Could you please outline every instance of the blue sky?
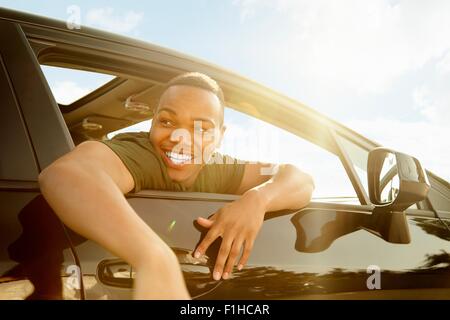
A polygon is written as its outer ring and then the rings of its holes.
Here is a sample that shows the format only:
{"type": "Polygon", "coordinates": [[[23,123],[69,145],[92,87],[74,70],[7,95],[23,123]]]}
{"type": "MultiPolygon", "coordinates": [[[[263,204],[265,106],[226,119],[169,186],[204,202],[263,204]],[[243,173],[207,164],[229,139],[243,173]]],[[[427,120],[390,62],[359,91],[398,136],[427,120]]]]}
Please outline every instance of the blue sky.
{"type": "Polygon", "coordinates": [[[119,1],[0,1],[1,6],[66,20],[68,6],[77,5],[81,10],[81,23],[140,39],[198,57],[227,68],[275,89],[343,123],[374,140],[392,148],[415,155],[426,166],[448,180],[450,176],[450,65],[450,1],[442,0],[385,0],[373,1],[345,0],[339,1],[265,0],[119,1]]]}

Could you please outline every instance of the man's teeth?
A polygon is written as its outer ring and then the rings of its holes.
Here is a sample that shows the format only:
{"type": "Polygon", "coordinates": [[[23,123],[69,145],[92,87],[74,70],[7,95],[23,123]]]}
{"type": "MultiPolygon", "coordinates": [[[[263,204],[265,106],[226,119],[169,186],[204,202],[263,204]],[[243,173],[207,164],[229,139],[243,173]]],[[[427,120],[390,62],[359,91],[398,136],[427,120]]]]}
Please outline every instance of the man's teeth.
{"type": "Polygon", "coordinates": [[[165,152],[165,153],[167,156],[173,163],[178,164],[182,164],[192,160],[192,156],[190,155],[182,154],[171,152],[165,152]]]}

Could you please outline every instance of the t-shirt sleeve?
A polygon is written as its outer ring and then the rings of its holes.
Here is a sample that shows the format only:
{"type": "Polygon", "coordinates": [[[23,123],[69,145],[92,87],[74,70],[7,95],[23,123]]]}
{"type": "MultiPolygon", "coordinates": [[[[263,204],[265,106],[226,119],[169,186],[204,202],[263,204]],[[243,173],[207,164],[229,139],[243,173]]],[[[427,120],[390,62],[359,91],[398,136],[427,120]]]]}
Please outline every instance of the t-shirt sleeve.
{"type": "Polygon", "coordinates": [[[208,172],[207,177],[208,181],[205,183],[209,186],[207,192],[211,192],[227,194],[235,194],[240,186],[245,170],[245,166],[246,162],[226,155],[215,154],[215,163],[206,165],[208,172]]]}
{"type": "Polygon", "coordinates": [[[166,188],[160,161],[153,150],[148,146],[145,139],[140,139],[128,134],[120,134],[109,140],[103,140],[99,141],[106,145],[114,151],[122,161],[134,179],[135,186],[132,192],[138,192],[143,189],[160,189],[162,190],[166,188]]]}

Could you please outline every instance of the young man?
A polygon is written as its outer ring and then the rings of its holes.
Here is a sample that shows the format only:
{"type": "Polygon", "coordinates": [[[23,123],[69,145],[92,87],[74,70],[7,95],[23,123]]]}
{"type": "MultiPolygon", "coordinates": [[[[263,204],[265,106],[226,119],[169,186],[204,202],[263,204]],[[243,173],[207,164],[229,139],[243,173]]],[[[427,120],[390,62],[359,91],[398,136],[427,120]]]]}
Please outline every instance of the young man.
{"type": "Polygon", "coordinates": [[[213,273],[213,279],[227,279],[236,263],[239,270],[245,265],[266,212],[284,209],[302,208],[309,203],[314,186],[312,177],[291,165],[277,165],[275,170],[268,170],[269,164],[242,163],[230,157],[222,156],[216,152],[225,131],[223,94],[217,83],[206,75],[198,73],[187,73],[175,78],[168,83],[155,112],[150,132],[120,134],[110,141],[88,141],[81,144],[46,168],[39,177],[42,194],[62,221],[76,232],[97,242],[132,265],[137,271],[135,299],[183,299],[189,297],[177,259],[171,250],[135,212],[124,197],[125,193],[148,189],[226,193],[242,195],[239,199],[224,206],[208,219],[199,217],[197,221],[201,226],[210,229],[195,251],[195,256],[201,256],[218,237],[223,237],[213,273]],[[238,256],[243,247],[243,255],[238,256]]]}

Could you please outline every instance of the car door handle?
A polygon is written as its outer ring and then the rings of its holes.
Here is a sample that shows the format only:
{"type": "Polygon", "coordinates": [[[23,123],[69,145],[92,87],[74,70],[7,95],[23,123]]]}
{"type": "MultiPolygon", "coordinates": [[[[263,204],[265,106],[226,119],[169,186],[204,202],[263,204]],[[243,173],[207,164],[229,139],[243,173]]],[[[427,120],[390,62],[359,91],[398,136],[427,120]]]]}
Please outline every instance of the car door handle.
{"type": "Polygon", "coordinates": [[[133,280],[134,272],[132,266],[123,260],[119,258],[113,259],[107,259],[103,260],[98,264],[96,273],[98,280],[102,283],[106,285],[111,286],[122,288],[132,288],[133,284],[133,280]]]}
{"type": "Polygon", "coordinates": [[[182,266],[185,265],[200,266],[207,267],[211,269],[211,265],[210,260],[208,256],[204,255],[198,258],[195,258],[193,254],[193,250],[191,250],[180,248],[173,247],[171,248],[177,257],[177,258],[179,262],[182,266]]]}
{"type": "MultiPolygon", "coordinates": [[[[132,288],[135,275],[135,272],[130,264],[119,258],[115,258],[113,259],[105,259],[100,262],[97,267],[97,277],[100,282],[106,285],[123,288],[132,288]]],[[[193,251],[191,250],[180,248],[172,248],[187,279],[194,279],[201,282],[210,282],[212,267],[206,254],[196,259],[193,255],[193,251]]]]}

